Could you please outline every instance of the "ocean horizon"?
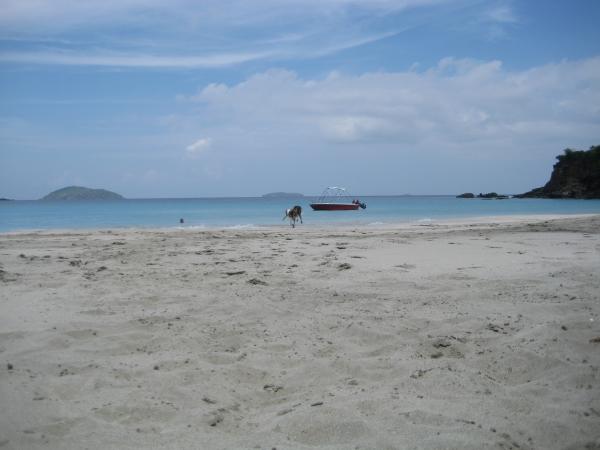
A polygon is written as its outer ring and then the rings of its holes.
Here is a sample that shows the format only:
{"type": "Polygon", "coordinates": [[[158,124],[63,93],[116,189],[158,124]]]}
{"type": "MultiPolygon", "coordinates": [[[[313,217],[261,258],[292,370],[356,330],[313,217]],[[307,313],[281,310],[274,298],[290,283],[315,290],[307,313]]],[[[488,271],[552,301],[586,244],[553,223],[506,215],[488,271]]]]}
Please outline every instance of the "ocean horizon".
{"type": "Polygon", "coordinates": [[[367,196],[356,196],[367,204],[366,210],[350,211],[312,211],[310,204],[317,196],[267,198],[263,197],[175,198],[146,199],[53,201],[31,200],[16,200],[0,202],[0,232],[63,229],[154,228],[252,228],[269,227],[287,224],[283,219],[285,209],[298,204],[303,208],[304,226],[318,225],[323,226],[382,226],[416,222],[496,216],[537,215],[600,214],[600,200],[554,199],[509,199],[501,200],[461,199],[451,195],[387,195],[367,196]]]}

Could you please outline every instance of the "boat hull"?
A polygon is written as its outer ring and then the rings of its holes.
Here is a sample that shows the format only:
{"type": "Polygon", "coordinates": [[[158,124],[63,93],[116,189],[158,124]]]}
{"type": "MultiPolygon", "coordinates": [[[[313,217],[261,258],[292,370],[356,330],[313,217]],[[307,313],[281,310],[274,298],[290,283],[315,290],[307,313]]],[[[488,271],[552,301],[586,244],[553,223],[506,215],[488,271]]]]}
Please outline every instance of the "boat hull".
{"type": "Polygon", "coordinates": [[[359,208],[359,204],[348,203],[314,203],[310,204],[311,208],[316,211],[330,211],[351,210],[356,210],[359,208]]]}

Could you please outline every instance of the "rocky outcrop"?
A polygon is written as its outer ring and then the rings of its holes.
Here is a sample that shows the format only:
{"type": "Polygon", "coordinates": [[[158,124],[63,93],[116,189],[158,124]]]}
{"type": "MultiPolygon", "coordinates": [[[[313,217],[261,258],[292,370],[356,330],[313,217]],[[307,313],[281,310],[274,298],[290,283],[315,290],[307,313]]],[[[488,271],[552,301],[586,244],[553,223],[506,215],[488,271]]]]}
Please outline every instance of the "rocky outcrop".
{"type": "Polygon", "coordinates": [[[475,197],[473,193],[462,193],[464,194],[457,195],[456,198],[473,198],[475,197]]]}
{"type": "Polygon", "coordinates": [[[514,196],[520,198],[566,198],[589,199],[600,199],[600,146],[594,146],[586,151],[579,151],[570,149],[566,149],[562,155],[557,156],[558,161],[554,166],[550,179],[546,185],[542,187],[534,189],[526,193],[514,196]]]}
{"type": "Polygon", "coordinates": [[[84,187],[74,186],[70,186],[52,192],[41,199],[44,200],[119,200],[124,198],[121,195],[104,189],[92,189],[84,187]]]}
{"type": "Polygon", "coordinates": [[[482,194],[484,193],[479,193],[476,198],[483,199],[507,199],[510,197],[507,195],[502,195],[498,194],[495,192],[489,192],[491,193],[482,194]]]}

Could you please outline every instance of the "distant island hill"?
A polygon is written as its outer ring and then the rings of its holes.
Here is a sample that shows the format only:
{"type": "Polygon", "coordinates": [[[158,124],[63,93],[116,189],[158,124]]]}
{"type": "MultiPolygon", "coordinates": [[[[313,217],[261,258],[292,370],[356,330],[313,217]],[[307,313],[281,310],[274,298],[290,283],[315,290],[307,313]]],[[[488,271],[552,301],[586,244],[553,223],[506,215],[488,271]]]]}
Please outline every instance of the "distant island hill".
{"type": "MultiPolygon", "coordinates": [[[[556,157],[558,162],[554,164],[550,180],[543,186],[522,194],[514,195],[515,198],[540,198],[563,199],[600,199],[600,145],[590,147],[587,151],[581,150],[565,149],[563,154],[556,157]]],[[[456,196],[461,198],[504,199],[509,197],[492,192],[485,194],[480,194],[476,196],[472,193],[466,193],[456,196]]]]}
{"type": "Polygon", "coordinates": [[[125,198],[119,194],[103,189],[94,189],[77,186],[69,186],[52,192],[43,197],[41,200],[49,200],[53,201],[58,200],[64,201],[75,200],[120,200],[125,198]]]}
{"type": "Polygon", "coordinates": [[[299,193],[278,192],[274,192],[272,193],[268,193],[261,196],[264,198],[303,198],[304,196],[303,194],[299,193]]]}

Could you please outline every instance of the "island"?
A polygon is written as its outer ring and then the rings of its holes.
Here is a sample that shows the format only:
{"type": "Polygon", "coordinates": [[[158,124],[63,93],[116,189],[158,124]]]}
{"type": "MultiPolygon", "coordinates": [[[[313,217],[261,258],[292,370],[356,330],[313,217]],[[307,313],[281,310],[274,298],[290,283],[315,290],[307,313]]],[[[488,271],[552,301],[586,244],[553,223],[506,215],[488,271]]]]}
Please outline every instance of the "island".
{"type": "Polygon", "coordinates": [[[0,198],[0,201],[11,201],[11,199],[5,198],[0,198]]]}
{"type": "Polygon", "coordinates": [[[262,195],[262,198],[303,198],[304,196],[303,194],[299,193],[276,192],[275,192],[271,193],[269,193],[262,195]]]}
{"type": "Polygon", "coordinates": [[[536,188],[523,194],[515,195],[518,198],[592,199],[600,199],[600,145],[590,147],[587,151],[569,149],[565,149],[563,154],[556,157],[558,162],[554,164],[552,173],[549,181],[542,187],[536,188]]]}
{"type": "Polygon", "coordinates": [[[456,198],[469,198],[469,199],[473,198],[486,199],[501,199],[499,200],[511,198],[507,195],[502,195],[498,194],[495,192],[491,192],[489,193],[485,193],[487,194],[480,193],[476,196],[472,193],[464,193],[456,196],[456,198]]]}
{"type": "Polygon", "coordinates": [[[120,200],[124,198],[121,195],[104,189],[94,189],[77,186],[69,186],[52,192],[42,198],[41,200],[120,200]]]}
{"type": "Polygon", "coordinates": [[[507,195],[498,194],[495,192],[491,192],[485,194],[479,193],[476,198],[485,199],[507,199],[510,197],[507,195]]]}

